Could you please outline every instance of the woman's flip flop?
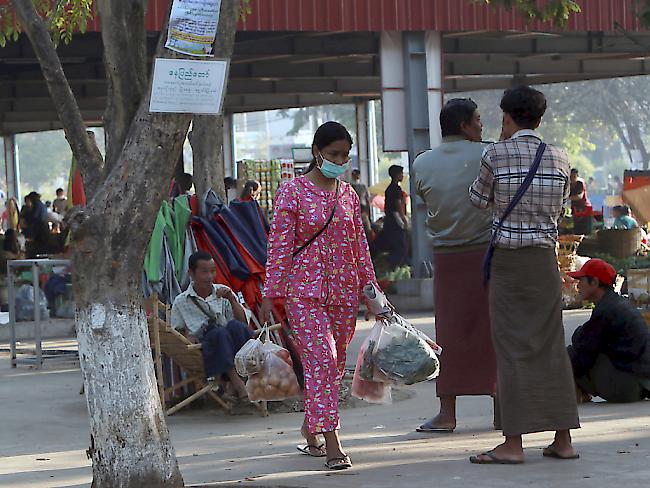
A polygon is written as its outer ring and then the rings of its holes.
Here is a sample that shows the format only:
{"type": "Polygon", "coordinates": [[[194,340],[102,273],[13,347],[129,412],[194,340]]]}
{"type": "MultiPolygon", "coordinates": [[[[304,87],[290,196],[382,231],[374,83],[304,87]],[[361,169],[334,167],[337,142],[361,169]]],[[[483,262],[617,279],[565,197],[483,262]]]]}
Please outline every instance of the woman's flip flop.
{"type": "Polygon", "coordinates": [[[324,449],[325,445],[323,444],[318,446],[314,445],[307,444],[305,445],[301,445],[297,446],[298,451],[305,455],[313,457],[325,457],[326,453],[324,449]],[[311,450],[316,450],[320,454],[313,454],[311,450]]]}
{"type": "Polygon", "coordinates": [[[339,457],[330,459],[325,463],[325,468],[332,470],[343,470],[351,468],[353,466],[348,455],[343,457],[339,457]]]}

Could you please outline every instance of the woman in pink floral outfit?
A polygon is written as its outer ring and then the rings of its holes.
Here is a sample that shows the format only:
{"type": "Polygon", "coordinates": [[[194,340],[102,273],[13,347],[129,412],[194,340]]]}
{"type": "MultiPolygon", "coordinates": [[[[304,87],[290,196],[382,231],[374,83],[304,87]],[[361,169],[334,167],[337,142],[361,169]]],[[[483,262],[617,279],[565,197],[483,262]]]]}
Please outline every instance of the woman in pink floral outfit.
{"type": "Polygon", "coordinates": [[[337,180],[348,168],[352,139],[345,127],[335,122],[327,122],[317,130],[312,148],[314,159],[307,173],[281,186],[276,195],[274,216],[271,228],[266,273],[265,299],[262,308],[262,317],[269,317],[273,299],[283,299],[294,338],[301,353],[304,372],[305,420],[301,431],[308,445],[298,447],[301,452],[317,457],[327,456],[326,468],[345,469],[352,466],[340,443],[338,400],[340,383],[344,373],[347,347],[353,337],[362,289],[367,283],[377,283],[363,227],[358,196],[350,184],[337,180]],[[318,441],[319,434],[324,434],[325,446],[318,441]]]}

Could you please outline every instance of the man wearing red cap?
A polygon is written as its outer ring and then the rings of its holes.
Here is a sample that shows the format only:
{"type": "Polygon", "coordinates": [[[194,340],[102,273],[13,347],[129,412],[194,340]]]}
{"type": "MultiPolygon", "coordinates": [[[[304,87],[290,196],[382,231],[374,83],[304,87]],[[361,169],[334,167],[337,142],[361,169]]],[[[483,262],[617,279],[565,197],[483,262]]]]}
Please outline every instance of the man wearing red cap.
{"type": "Polygon", "coordinates": [[[650,398],[650,333],[640,312],[624,298],[614,292],[613,286],[617,273],[611,265],[599,259],[590,259],[578,272],[568,273],[572,277],[579,280],[578,289],[582,298],[587,301],[593,302],[596,306],[589,321],[577,329],[573,335],[568,351],[572,364],[577,386],[585,396],[591,395],[598,396],[610,402],[623,403],[638,401],[646,397],[650,398]]]}

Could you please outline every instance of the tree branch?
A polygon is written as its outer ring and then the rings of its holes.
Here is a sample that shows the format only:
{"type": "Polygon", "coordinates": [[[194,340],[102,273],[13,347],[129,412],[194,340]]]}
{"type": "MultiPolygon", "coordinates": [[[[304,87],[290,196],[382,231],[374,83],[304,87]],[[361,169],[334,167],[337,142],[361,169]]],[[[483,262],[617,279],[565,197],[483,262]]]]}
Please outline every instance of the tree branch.
{"type": "Polygon", "coordinates": [[[79,107],[70,87],[48,30],[47,24],[38,14],[31,0],[12,0],[15,9],[23,28],[29,39],[39,61],[52,100],[64,130],[67,139],[82,174],[88,192],[91,196],[97,187],[97,180],[94,176],[102,165],[102,157],[96,144],[88,135],[79,107]]]}
{"type": "Polygon", "coordinates": [[[131,123],[147,87],[147,58],[145,16],[147,0],[98,0],[97,4],[100,16],[102,37],[104,48],[104,57],[108,86],[107,106],[104,115],[104,123],[106,142],[106,155],[104,169],[104,174],[108,174],[118,159],[124,144],[131,123]]]}

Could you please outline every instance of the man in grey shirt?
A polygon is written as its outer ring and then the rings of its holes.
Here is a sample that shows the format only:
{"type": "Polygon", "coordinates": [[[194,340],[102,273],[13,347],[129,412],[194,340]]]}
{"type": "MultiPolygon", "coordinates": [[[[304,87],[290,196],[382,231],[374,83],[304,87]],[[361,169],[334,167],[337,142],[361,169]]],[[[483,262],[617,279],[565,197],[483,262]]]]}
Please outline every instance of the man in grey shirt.
{"type": "Polygon", "coordinates": [[[474,207],[467,196],[468,188],[473,182],[479,169],[484,145],[482,141],[482,125],[477,105],[471,99],[452,99],[441,110],[440,118],[443,140],[440,146],[417,157],[413,165],[413,173],[418,194],[426,203],[428,212],[427,231],[434,253],[434,301],[436,340],[443,348],[440,375],[436,383],[436,393],[440,400],[440,413],[416,429],[421,432],[452,432],[456,426],[456,397],[460,395],[496,395],[496,364],[491,340],[487,289],[483,285],[482,265],[485,252],[491,239],[492,213],[474,207]]]}

